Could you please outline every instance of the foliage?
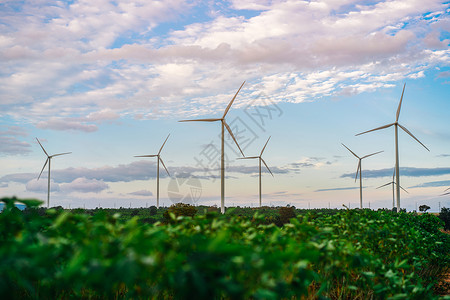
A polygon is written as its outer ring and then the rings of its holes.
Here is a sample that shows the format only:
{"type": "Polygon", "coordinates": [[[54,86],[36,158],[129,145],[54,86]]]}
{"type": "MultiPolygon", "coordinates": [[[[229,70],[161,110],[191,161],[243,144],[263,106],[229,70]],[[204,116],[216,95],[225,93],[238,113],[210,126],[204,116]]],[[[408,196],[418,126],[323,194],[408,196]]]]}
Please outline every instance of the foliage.
{"type": "Polygon", "coordinates": [[[284,224],[288,223],[290,219],[295,218],[296,214],[295,213],[295,207],[287,206],[285,207],[280,207],[278,210],[280,217],[280,221],[283,225],[284,224]]]}
{"type": "Polygon", "coordinates": [[[4,299],[66,299],[71,298],[120,299],[300,299],[305,297],[327,299],[438,299],[433,289],[450,265],[450,238],[439,230],[443,223],[435,216],[365,210],[343,210],[332,213],[304,212],[281,227],[266,223],[266,216],[258,209],[251,219],[232,211],[225,215],[210,213],[189,217],[171,215],[178,221],[168,224],[154,224],[140,223],[137,216],[124,219],[118,214],[110,214],[108,210],[99,210],[93,215],[50,209],[40,216],[36,201],[20,200],[30,207],[23,213],[14,207],[15,199],[1,199],[7,206],[0,216],[0,297],[4,299]]]}
{"type": "Polygon", "coordinates": [[[424,212],[425,212],[430,209],[430,206],[426,205],[420,205],[419,207],[419,211],[424,212]]]}
{"type": "Polygon", "coordinates": [[[443,207],[440,212],[439,217],[443,222],[444,224],[444,230],[450,230],[450,209],[448,208],[443,207]]]}
{"type": "Polygon", "coordinates": [[[181,216],[192,217],[197,213],[196,207],[189,204],[180,203],[176,203],[176,204],[171,205],[168,210],[164,213],[164,221],[167,223],[174,221],[177,217],[181,216]]]}

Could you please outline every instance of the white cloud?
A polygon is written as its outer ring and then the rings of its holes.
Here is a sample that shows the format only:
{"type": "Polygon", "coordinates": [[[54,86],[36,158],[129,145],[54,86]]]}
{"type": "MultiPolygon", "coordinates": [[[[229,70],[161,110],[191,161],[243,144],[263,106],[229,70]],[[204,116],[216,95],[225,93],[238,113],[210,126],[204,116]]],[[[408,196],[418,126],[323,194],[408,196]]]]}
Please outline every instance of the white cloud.
{"type": "Polygon", "coordinates": [[[133,192],[127,194],[129,195],[138,196],[140,196],[144,197],[153,196],[153,193],[151,191],[145,190],[140,190],[138,191],[133,192]]]}
{"type": "Polygon", "coordinates": [[[107,184],[101,180],[91,179],[89,179],[82,177],[76,179],[69,183],[66,183],[61,185],[61,189],[66,192],[73,192],[88,193],[92,192],[93,193],[98,193],[109,188],[108,184],[107,184]]]}
{"type": "MultiPolygon", "coordinates": [[[[34,179],[31,180],[26,183],[26,190],[32,192],[43,193],[47,193],[48,191],[48,182],[47,178],[41,178],[40,180],[34,179]]],[[[52,180],[51,178],[50,183],[50,190],[51,192],[55,192],[60,191],[60,185],[52,180]]]]}
{"type": "Polygon", "coordinates": [[[249,80],[240,96],[244,99],[257,90],[273,95],[274,101],[302,102],[325,96],[356,93],[391,86],[396,81],[406,78],[421,78],[433,65],[450,63],[448,40],[442,39],[441,32],[448,31],[450,20],[448,14],[442,12],[449,6],[442,1],[400,0],[369,2],[342,0],[316,2],[296,1],[233,1],[231,7],[213,12],[211,20],[196,24],[182,14],[196,4],[177,0],[161,2],[149,1],[80,1],[70,3],[58,2],[50,6],[45,0],[18,4],[19,11],[7,1],[0,15],[5,21],[0,30],[0,96],[2,100],[0,108],[13,118],[24,118],[44,129],[92,132],[103,122],[116,120],[125,115],[134,115],[138,118],[153,118],[171,115],[208,114],[228,100],[227,96],[244,80],[249,80]],[[158,37],[154,31],[161,24],[178,18],[188,25],[158,37]],[[223,102],[211,101],[213,95],[224,96],[223,102]],[[239,10],[253,10],[252,18],[239,10]]]}

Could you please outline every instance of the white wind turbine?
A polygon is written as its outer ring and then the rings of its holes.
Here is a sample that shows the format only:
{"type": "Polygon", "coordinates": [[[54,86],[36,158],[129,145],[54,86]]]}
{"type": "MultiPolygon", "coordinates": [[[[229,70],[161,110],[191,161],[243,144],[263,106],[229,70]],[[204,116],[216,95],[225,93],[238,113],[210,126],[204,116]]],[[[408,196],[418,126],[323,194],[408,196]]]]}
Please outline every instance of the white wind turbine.
{"type": "Polygon", "coordinates": [[[164,146],[170,135],[171,134],[169,134],[159,150],[158,154],[151,155],[147,155],[133,156],[136,157],[157,157],[157,204],[156,206],[159,210],[159,162],[161,162],[168,175],[170,176],[170,175],[160,155],[161,152],[164,146]]]}
{"type": "Polygon", "coordinates": [[[399,161],[398,138],[398,127],[399,127],[413,138],[419,143],[426,149],[430,151],[427,147],[416,138],[410,131],[400,124],[398,123],[402,102],[404,92],[406,84],[405,82],[396,115],[396,122],[389,124],[370,130],[357,134],[355,136],[361,135],[366,133],[383,129],[393,126],[395,127],[395,151],[396,161],[395,168],[396,184],[397,206],[399,212],[401,207],[400,204],[400,182],[399,165],[399,161]]]}
{"type": "MultiPolygon", "coordinates": [[[[376,188],[377,189],[387,186],[392,184],[392,189],[393,197],[392,208],[396,207],[395,206],[395,184],[396,184],[394,179],[395,177],[395,167],[394,170],[392,180],[391,182],[387,183],[376,188]]],[[[401,186],[399,187],[407,193],[410,193],[402,187],[401,186]]]]}
{"type": "Polygon", "coordinates": [[[221,213],[224,214],[225,212],[224,200],[225,200],[225,173],[224,150],[224,143],[225,127],[233,139],[243,156],[245,156],[232,132],[230,128],[226,122],[225,118],[234,101],[242,87],[246,82],[244,81],[228,105],[222,117],[220,118],[199,119],[187,120],[182,120],[178,122],[195,122],[193,121],[202,122],[213,122],[220,121],[222,126],[221,131],[221,213]]]}
{"type": "Polygon", "coordinates": [[[247,157],[237,158],[240,159],[254,159],[258,158],[259,160],[259,207],[263,206],[262,205],[262,178],[261,171],[262,167],[261,162],[263,162],[265,166],[272,176],[273,176],[273,174],[262,157],[262,155],[270,139],[270,137],[269,137],[261,152],[259,156],[247,157]]]}
{"type": "Polygon", "coordinates": [[[51,163],[51,159],[56,156],[59,156],[69,154],[73,152],[71,152],[63,153],[51,155],[48,155],[48,154],[38,139],[37,137],[36,139],[44,152],[46,154],[47,158],[41,171],[38,177],[38,181],[39,180],[44,169],[48,162],[48,189],[47,202],[47,206],[49,209],[50,193],[50,181],[51,163]]]}
{"type": "Polygon", "coordinates": [[[359,170],[360,186],[360,206],[361,210],[363,208],[362,205],[362,160],[366,158],[382,152],[385,152],[383,151],[376,152],[362,157],[360,157],[357,155],[345,145],[342,143],[343,146],[355,156],[359,160],[355,178],[355,183],[358,177],[358,172],[359,170]]]}

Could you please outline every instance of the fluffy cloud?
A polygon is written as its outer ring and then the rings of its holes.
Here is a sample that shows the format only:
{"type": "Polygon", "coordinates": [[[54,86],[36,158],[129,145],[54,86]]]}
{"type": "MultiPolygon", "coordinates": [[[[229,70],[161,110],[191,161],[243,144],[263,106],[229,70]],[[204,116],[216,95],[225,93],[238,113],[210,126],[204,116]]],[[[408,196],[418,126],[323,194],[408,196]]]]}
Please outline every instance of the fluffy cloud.
{"type": "Polygon", "coordinates": [[[4,21],[0,36],[0,96],[2,100],[0,109],[16,119],[25,118],[33,122],[38,128],[94,132],[101,122],[117,120],[122,115],[134,115],[139,118],[152,118],[173,115],[207,114],[223,103],[211,101],[211,95],[227,95],[245,79],[249,82],[240,96],[245,99],[255,91],[270,93],[276,101],[302,102],[323,96],[358,93],[391,86],[396,81],[405,78],[418,78],[438,63],[450,63],[449,41],[441,33],[449,30],[448,3],[438,0],[401,0],[366,2],[343,0],[323,2],[291,1],[233,1],[229,7],[222,3],[207,4],[174,0],[161,2],[147,1],[115,1],[99,0],[81,1],[49,3],[44,1],[24,2],[2,1],[0,16],[4,21]],[[197,10],[203,10],[207,21],[195,23],[185,12],[197,4],[197,10]],[[178,20],[177,30],[169,30],[172,20],[178,20]]]}
{"type": "Polygon", "coordinates": [[[25,137],[28,135],[25,130],[20,127],[16,126],[9,126],[4,130],[0,130],[0,153],[11,155],[25,154],[31,152],[31,146],[29,143],[19,140],[18,136],[19,137],[25,137]]]}
{"type": "MultiPolygon", "coordinates": [[[[42,180],[32,179],[26,183],[26,190],[31,192],[42,193],[47,193],[48,191],[48,181],[46,180],[42,180]]],[[[61,190],[59,184],[55,182],[51,179],[50,182],[50,191],[52,192],[56,192],[61,190]]]]}
{"type": "Polygon", "coordinates": [[[76,179],[70,183],[62,184],[61,187],[62,190],[68,192],[73,192],[88,193],[92,192],[94,193],[98,193],[109,188],[109,187],[106,183],[101,180],[91,179],[87,179],[83,177],[76,179]]]}

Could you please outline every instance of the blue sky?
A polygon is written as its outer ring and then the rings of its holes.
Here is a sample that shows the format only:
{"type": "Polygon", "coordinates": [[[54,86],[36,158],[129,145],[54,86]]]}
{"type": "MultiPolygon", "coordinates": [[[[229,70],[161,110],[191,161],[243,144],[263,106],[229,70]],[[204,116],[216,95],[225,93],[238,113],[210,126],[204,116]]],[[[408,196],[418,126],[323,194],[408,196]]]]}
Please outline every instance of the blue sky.
{"type": "MultiPolygon", "coordinates": [[[[161,154],[172,177],[161,172],[161,203],[169,205],[176,201],[170,194],[176,181],[181,196],[196,191],[196,204],[220,205],[220,186],[217,150],[220,146],[220,123],[178,123],[181,119],[220,117],[241,84],[246,81],[226,118],[247,156],[258,155],[267,138],[272,136],[263,156],[274,174],[263,172],[263,203],[270,205],[294,205],[298,207],[356,207],[359,202],[358,183],[353,182],[358,160],[340,144],[345,144],[360,156],[379,151],[385,151],[363,161],[364,207],[392,207],[391,188],[375,189],[390,181],[395,161],[393,128],[355,137],[357,133],[393,122],[404,83],[406,87],[399,121],[429,148],[430,153],[405,133],[400,133],[401,184],[410,194],[402,193],[402,205],[411,211],[416,205],[427,204],[436,212],[439,205],[450,207],[450,197],[441,195],[450,185],[450,99],[450,5],[448,1],[360,1],[344,0],[322,1],[229,1],[213,2],[191,1],[104,1],[38,1],[0,1],[0,195],[46,199],[47,186],[45,170],[40,180],[36,180],[46,158],[35,139],[39,138],[49,153],[74,152],[52,160],[52,185],[51,204],[67,207],[138,207],[154,205],[156,201],[156,160],[137,158],[133,155],[156,154],[167,135],[171,134],[161,154]],[[194,189],[185,178],[199,179],[194,189]]],[[[235,160],[240,154],[227,136],[226,205],[256,206],[258,199],[257,160],[235,160]]]]}

